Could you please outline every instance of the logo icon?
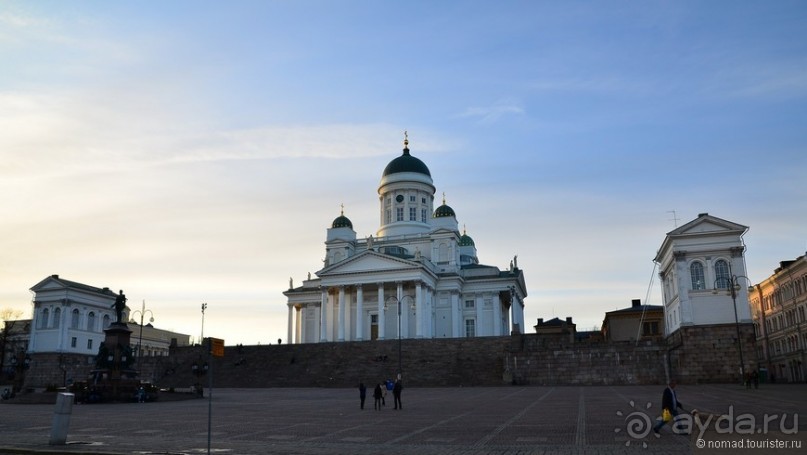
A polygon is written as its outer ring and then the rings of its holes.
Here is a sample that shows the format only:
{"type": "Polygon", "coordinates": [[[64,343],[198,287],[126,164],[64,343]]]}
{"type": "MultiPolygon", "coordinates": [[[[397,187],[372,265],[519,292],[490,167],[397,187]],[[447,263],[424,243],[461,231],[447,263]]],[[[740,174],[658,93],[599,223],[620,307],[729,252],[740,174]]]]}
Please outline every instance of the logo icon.
{"type": "MultiPolygon", "coordinates": [[[[644,439],[652,432],[654,420],[648,413],[640,409],[636,409],[635,403],[632,399],[629,403],[632,410],[626,415],[621,410],[616,412],[616,416],[624,417],[625,428],[618,427],[613,431],[620,434],[624,429],[626,434],[631,438],[626,441],[625,445],[630,447],[632,440],[642,440],[642,447],[647,449],[648,445],[644,439]]],[[[650,409],[652,406],[652,402],[647,402],[644,409],[650,409]]],[[[660,437],[658,433],[653,433],[656,438],[660,437]]]]}

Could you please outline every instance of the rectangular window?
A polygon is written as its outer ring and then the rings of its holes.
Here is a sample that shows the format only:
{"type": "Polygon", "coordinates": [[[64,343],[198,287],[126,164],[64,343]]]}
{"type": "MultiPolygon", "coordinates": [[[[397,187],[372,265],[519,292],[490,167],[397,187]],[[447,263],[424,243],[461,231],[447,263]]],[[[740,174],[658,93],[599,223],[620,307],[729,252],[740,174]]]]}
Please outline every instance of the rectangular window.
{"type": "Polygon", "coordinates": [[[409,197],[409,201],[412,202],[416,202],[416,196],[414,195],[410,195],[409,197]]]}
{"type": "Polygon", "coordinates": [[[409,217],[410,221],[416,221],[417,219],[417,215],[416,210],[418,210],[414,207],[410,207],[409,210],[409,217]]]}
{"type": "Polygon", "coordinates": [[[403,221],[404,219],[404,214],[403,207],[397,207],[396,210],[396,220],[399,221],[403,221]]]}
{"type": "Polygon", "coordinates": [[[421,209],[421,222],[426,223],[427,221],[427,210],[424,208],[425,209],[421,209]]]}
{"type": "Polygon", "coordinates": [[[92,339],[88,339],[87,345],[87,349],[90,350],[92,350],[93,341],[92,339]]]}
{"type": "Polygon", "coordinates": [[[389,224],[392,222],[391,217],[391,210],[389,209],[388,208],[385,212],[385,224],[389,224]]]}
{"type": "Polygon", "coordinates": [[[659,333],[659,329],[658,322],[654,321],[652,322],[644,322],[643,325],[643,335],[646,336],[651,336],[658,335],[659,333]]]}
{"type": "Polygon", "coordinates": [[[77,339],[76,337],[72,337],[71,340],[71,347],[74,348],[77,346],[77,339]]]}
{"type": "Polygon", "coordinates": [[[471,337],[475,337],[475,320],[473,319],[466,319],[465,322],[465,336],[470,338],[471,337]]]}
{"type": "Polygon", "coordinates": [[[475,303],[474,300],[465,300],[465,308],[473,308],[475,307],[475,303]]]}
{"type": "Polygon", "coordinates": [[[421,200],[422,204],[426,204],[426,198],[424,197],[423,196],[421,200]]]}

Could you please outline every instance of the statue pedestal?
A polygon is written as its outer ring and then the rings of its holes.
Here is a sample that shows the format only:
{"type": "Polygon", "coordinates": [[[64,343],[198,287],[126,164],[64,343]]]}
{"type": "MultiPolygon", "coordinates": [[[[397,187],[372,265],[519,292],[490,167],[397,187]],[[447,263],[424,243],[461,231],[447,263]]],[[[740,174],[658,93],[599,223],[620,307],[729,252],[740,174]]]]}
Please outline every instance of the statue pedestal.
{"type": "Polygon", "coordinates": [[[98,401],[133,401],[141,382],[137,379],[137,371],[129,367],[134,361],[130,344],[131,332],[126,323],[116,322],[104,330],[106,335],[104,343],[100,347],[96,361],[97,369],[93,370],[86,386],[87,401],[91,402],[98,401]]]}

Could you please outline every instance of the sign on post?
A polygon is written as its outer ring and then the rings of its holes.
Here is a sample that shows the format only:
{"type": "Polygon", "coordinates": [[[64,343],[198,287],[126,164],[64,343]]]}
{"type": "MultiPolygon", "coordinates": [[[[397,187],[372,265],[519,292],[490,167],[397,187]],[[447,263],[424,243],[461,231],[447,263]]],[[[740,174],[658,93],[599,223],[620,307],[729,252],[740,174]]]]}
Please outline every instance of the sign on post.
{"type": "Polygon", "coordinates": [[[210,351],[212,356],[219,357],[224,357],[224,339],[212,338],[211,336],[210,341],[210,351]]]}

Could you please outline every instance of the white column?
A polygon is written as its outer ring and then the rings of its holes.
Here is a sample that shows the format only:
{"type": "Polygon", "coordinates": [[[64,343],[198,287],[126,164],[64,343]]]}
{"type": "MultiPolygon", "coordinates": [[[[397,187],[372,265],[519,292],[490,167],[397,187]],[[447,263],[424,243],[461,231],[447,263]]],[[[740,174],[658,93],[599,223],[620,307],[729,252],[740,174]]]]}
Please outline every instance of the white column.
{"type": "Polygon", "coordinates": [[[378,340],[385,340],[385,329],[386,321],[384,303],[385,303],[384,294],[384,283],[378,283],[378,299],[377,303],[378,307],[378,340]]]}
{"type": "Polygon", "coordinates": [[[398,306],[397,310],[399,313],[400,322],[399,323],[400,330],[399,337],[402,338],[408,338],[408,311],[405,306],[403,300],[403,289],[402,282],[398,280],[397,285],[397,292],[398,306]]]}
{"type": "Polygon", "coordinates": [[[344,285],[339,286],[338,303],[338,330],[337,341],[345,341],[345,294],[344,285]]]}
{"type": "Polygon", "coordinates": [[[436,289],[429,287],[428,291],[429,301],[429,316],[430,320],[429,325],[429,338],[435,338],[436,328],[436,289]]]}
{"type": "Polygon", "coordinates": [[[483,335],[482,324],[482,308],[484,304],[484,296],[480,295],[476,295],[474,299],[475,301],[475,336],[478,337],[483,335]]]}
{"type": "Polygon", "coordinates": [[[458,292],[452,291],[450,296],[451,300],[452,330],[452,337],[460,337],[460,329],[459,329],[461,322],[461,309],[459,305],[459,297],[458,292]]]}
{"type": "Polygon", "coordinates": [[[356,288],[357,297],[356,300],[356,316],[355,320],[356,326],[356,340],[360,341],[363,340],[363,327],[365,319],[363,313],[363,289],[360,283],[356,288]]]}
{"type": "Polygon", "coordinates": [[[287,325],[288,325],[287,330],[287,344],[291,344],[295,342],[293,338],[293,321],[294,315],[293,308],[293,304],[288,304],[288,315],[287,320],[288,318],[287,325]]]}
{"type": "Polygon", "coordinates": [[[299,344],[301,343],[302,323],[302,308],[295,307],[296,320],[295,335],[295,339],[294,343],[299,344]]]}
{"type": "Polygon", "coordinates": [[[499,294],[500,293],[496,293],[493,302],[493,317],[494,321],[493,328],[493,336],[501,336],[501,325],[502,327],[501,319],[502,315],[501,300],[499,294]]]}
{"type": "Polygon", "coordinates": [[[519,326],[521,329],[521,333],[526,333],[525,329],[526,330],[524,318],[524,310],[523,301],[519,300],[518,312],[519,314],[519,326]]]}
{"type": "Polygon", "coordinates": [[[320,317],[320,342],[328,342],[327,338],[328,310],[328,292],[327,288],[322,288],[321,306],[320,317]]]}
{"type": "Polygon", "coordinates": [[[423,338],[423,330],[424,310],[424,306],[422,301],[422,297],[421,293],[422,289],[420,281],[416,281],[415,286],[415,297],[416,307],[415,311],[416,335],[417,338],[423,338]]]}

